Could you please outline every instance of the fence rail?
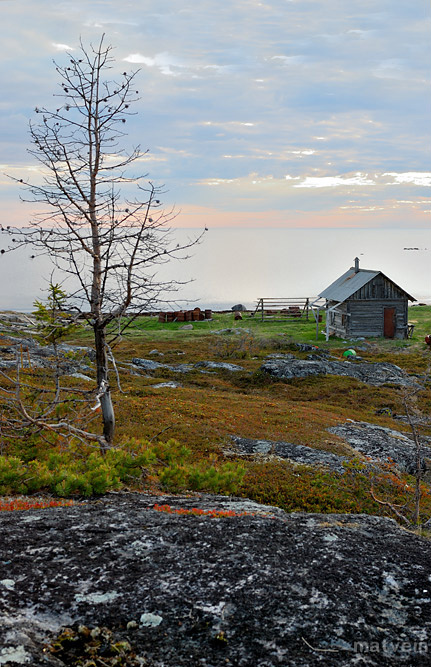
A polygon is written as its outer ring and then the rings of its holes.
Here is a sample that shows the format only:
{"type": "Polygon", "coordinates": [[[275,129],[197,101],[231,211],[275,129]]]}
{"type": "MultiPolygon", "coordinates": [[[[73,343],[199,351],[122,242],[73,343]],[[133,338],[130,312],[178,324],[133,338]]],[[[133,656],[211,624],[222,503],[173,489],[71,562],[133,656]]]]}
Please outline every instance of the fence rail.
{"type": "Polygon", "coordinates": [[[259,298],[255,310],[252,314],[253,317],[259,312],[263,321],[265,316],[279,315],[288,318],[301,318],[309,319],[310,305],[313,299],[309,297],[281,298],[271,297],[266,297],[264,298],[259,298]]]}

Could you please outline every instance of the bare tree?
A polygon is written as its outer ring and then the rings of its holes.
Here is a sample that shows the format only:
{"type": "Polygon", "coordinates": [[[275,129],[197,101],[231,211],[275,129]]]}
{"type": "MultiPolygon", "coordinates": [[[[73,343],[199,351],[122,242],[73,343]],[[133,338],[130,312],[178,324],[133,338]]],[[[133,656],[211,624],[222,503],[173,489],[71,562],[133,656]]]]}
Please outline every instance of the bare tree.
{"type": "Polygon", "coordinates": [[[113,444],[115,421],[108,375],[108,363],[114,323],[117,336],[138,315],[170,290],[178,287],[178,282],[160,283],[153,272],[155,265],[168,261],[198,241],[199,237],[177,246],[170,235],[169,224],[175,216],[174,210],[164,211],[160,199],[162,191],[143,175],[136,176],[130,169],[141,160],[143,154],[138,146],[127,152],[121,144],[124,137],[124,125],[132,113],[130,106],[140,98],[135,83],[136,73],[124,73],[116,80],[108,80],[107,76],[113,65],[112,46],[105,46],[103,37],[97,46],[84,47],[82,41],[78,57],[69,53],[66,66],[55,65],[61,84],[56,109],[36,108],[36,113],[41,121],[30,124],[32,147],[29,151],[40,164],[40,182],[16,179],[29,193],[25,200],[45,204],[45,210],[36,216],[26,229],[1,228],[12,237],[8,250],[30,244],[37,254],[48,254],[61,271],[74,277],[77,288],[73,290],[71,303],[93,328],[96,357],[98,397],[100,401],[103,421],[102,450],[113,444]]]}

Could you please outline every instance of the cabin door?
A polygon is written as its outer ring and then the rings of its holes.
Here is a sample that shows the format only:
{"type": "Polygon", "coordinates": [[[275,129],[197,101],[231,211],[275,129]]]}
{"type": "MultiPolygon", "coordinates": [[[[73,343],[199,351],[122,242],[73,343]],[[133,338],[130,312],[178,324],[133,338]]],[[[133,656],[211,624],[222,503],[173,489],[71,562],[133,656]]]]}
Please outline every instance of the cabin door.
{"type": "Polygon", "coordinates": [[[384,337],[389,338],[394,338],[396,329],[396,309],[392,307],[393,308],[384,308],[384,337]]]}

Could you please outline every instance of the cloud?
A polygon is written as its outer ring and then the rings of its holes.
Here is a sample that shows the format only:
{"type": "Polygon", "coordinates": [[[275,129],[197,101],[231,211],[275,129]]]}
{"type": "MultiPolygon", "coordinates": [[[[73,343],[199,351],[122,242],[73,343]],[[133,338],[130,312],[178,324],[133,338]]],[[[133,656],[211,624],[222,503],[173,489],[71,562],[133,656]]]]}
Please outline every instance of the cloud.
{"type": "Polygon", "coordinates": [[[311,177],[306,177],[303,182],[294,186],[297,188],[328,188],[352,186],[374,186],[376,182],[368,178],[368,175],[364,175],[359,173],[352,177],[335,176],[311,177]]]}
{"type": "Polygon", "coordinates": [[[72,47],[67,45],[68,44],[56,43],[52,43],[52,47],[53,46],[59,51],[73,51],[76,50],[72,47]]]}
{"type": "Polygon", "coordinates": [[[288,66],[292,66],[304,63],[306,59],[304,56],[300,55],[287,56],[283,55],[275,55],[270,58],[271,61],[277,60],[281,61],[281,64],[288,66]]]}
{"type": "Polygon", "coordinates": [[[85,25],[87,27],[91,27],[102,28],[105,26],[117,26],[138,27],[139,23],[135,21],[117,19],[116,17],[111,19],[104,19],[100,21],[94,22],[86,22],[85,25]]]}
{"type": "Polygon", "coordinates": [[[158,54],[153,57],[148,57],[138,53],[133,53],[123,59],[126,62],[134,64],[142,64],[148,67],[155,67],[159,69],[162,74],[169,76],[179,76],[179,70],[185,67],[183,63],[168,52],[163,52],[158,54]]]}
{"type": "Polygon", "coordinates": [[[388,185],[407,184],[411,184],[420,186],[425,187],[431,187],[431,172],[411,172],[401,173],[389,172],[385,172],[382,176],[392,176],[394,180],[388,185]]]}
{"type": "Polygon", "coordinates": [[[260,124],[256,122],[246,121],[239,121],[227,120],[225,121],[203,121],[199,122],[200,126],[208,128],[212,128],[226,132],[239,134],[237,133],[249,133],[251,128],[255,128],[260,124]]]}
{"type": "Polygon", "coordinates": [[[296,155],[301,155],[308,156],[312,155],[316,153],[316,151],[312,149],[307,149],[305,150],[294,150],[290,151],[291,154],[296,155]]]}
{"type": "Polygon", "coordinates": [[[167,51],[158,53],[154,56],[146,56],[138,52],[129,54],[122,61],[134,64],[141,64],[151,68],[157,68],[163,75],[174,76],[186,75],[192,78],[203,78],[214,73],[218,74],[231,70],[230,66],[224,65],[203,63],[200,59],[195,61],[190,61],[177,57],[167,51]]]}
{"type": "Polygon", "coordinates": [[[347,30],[347,35],[357,36],[358,37],[362,39],[366,39],[371,37],[375,32],[376,31],[371,30],[353,29],[349,29],[351,30],[347,30]]]}
{"type": "MultiPolygon", "coordinates": [[[[431,173],[421,172],[411,172],[402,174],[394,173],[376,173],[372,174],[357,172],[353,174],[323,175],[310,176],[302,174],[294,174],[290,173],[279,176],[275,174],[263,174],[255,172],[234,178],[221,177],[200,179],[194,184],[202,186],[216,186],[233,185],[238,188],[243,189],[252,186],[261,185],[282,188],[286,189],[286,180],[289,186],[298,189],[305,188],[318,189],[322,188],[335,190],[342,194],[346,188],[358,187],[360,191],[365,189],[364,196],[369,196],[369,193],[384,193],[386,188],[398,184],[431,187],[431,173]],[[394,176],[393,181],[388,181],[386,176],[394,176]]],[[[399,204],[420,205],[429,203],[426,197],[422,200],[417,198],[413,199],[397,199],[391,200],[391,207],[399,204]]],[[[349,208],[363,208],[364,204],[359,203],[355,200],[348,200],[349,208]]],[[[246,156],[235,156],[225,155],[224,158],[241,158],[246,156]]],[[[383,196],[392,196],[392,193],[383,196]]]]}
{"type": "Polygon", "coordinates": [[[380,211],[384,211],[385,207],[372,206],[368,207],[364,206],[340,206],[340,210],[359,210],[363,212],[380,211]]]}
{"type": "Polygon", "coordinates": [[[52,94],[58,90],[58,77],[52,64],[53,52],[60,65],[68,61],[64,51],[76,51],[78,34],[86,45],[97,43],[103,31],[114,50],[113,79],[126,68],[141,68],[136,81],[142,98],[134,105],[121,146],[140,144],[151,151],[140,166],[154,182],[165,183],[170,201],[214,209],[214,218],[227,212],[246,211],[241,224],[248,219],[268,225],[264,212],[272,210],[271,219],[289,218],[299,224],[309,224],[308,211],[315,217],[337,215],[338,224],[364,225],[368,214],[372,224],[426,224],[423,211],[430,185],[429,152],[431,125],[429,121],[429,70],[431,14],[427,3],[395,3],[385,0],[378,7],[369,0],[327,0],[324,12],[316,11],[316,0],[242,0],[220,3],[169,0],[148,2],[103,0],[44,2],[21,0],[17,3],[8,2],[8,11],[4,13],[1,60],[0,149],[2,160],[18,170],[28,162],[28,120],[35,106],[54,105],[52,94]]]}

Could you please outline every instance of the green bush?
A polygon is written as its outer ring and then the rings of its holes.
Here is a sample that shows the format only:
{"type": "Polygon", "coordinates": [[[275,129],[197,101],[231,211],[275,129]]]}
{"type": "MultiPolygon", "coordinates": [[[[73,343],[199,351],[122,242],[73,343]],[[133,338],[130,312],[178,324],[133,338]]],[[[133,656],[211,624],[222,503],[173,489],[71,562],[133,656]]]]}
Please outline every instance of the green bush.
{"type": "Polygon", "coordinates": [[[4,495],[33,493],[43,491],[48,491],[62,497],[74,495],[87,496],[103,494],[110,490],[117,490],[125,487],[130,488],[143,489],[148,473],[158,480],[163,489],[173,492],[187,489],[212,491],[218,493],[233,493],[238,489],[245,471],[239,466],[229,463],[218,467],[213,461],[204,461],[194,464],[188,463],[192,457],[192,451],[174,440],[153,445],[145,441],[132,440],[120,448],[109,450],[104,457],[97,451],[85,453],[58,450],[49,452],[43,460],[36,459],[29,461],[16,457],[0,456],[0,494],[4,495]]]}
{"type": "Polygon", "coordinates": [[[238,492],[240,486],[246,470],[239,465],[231,463],[227,463],[217,469],[215,466],[208,467],[202,464],[189,472],[189,485],[192,490],[207,490],[216,493],[226,493],[233,494],[238,492]]]}
{"type": "Polygon", "coordinates": [[[15,457],[8,457],[0,456],[0,495],[8,495],[12,493],[21,493],[20,489],[23,484],[25,473],[25,466],[19,458],[15,457]]]}
{"type": "Polygon", "coordinates": [[[160,471],[159,479],[163,489],[172,492],[177,492],[187,488],[187,481],[188,477],[186,468],[178,465],[172,465],[160,471]]]}
{"type": "Polygon", "coordinates": [[[174,465],[169,466],[161,471],[159,475],[160,482],[165,490],[173,492],[190,489],[196,491],[205,491],[224,494],[232,494],[237,492],[242,481],[245,471],[242,467],[236,464],[228,463],[218,467],[212,465],[208,465],[208,462],[200,462],[199,464],[186,466],[174,465]]]}

